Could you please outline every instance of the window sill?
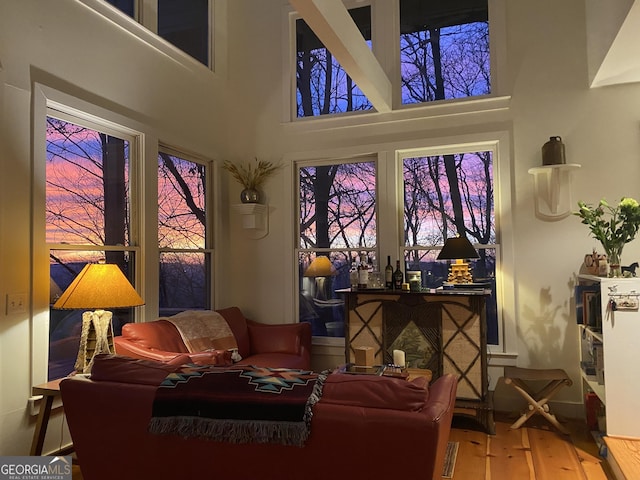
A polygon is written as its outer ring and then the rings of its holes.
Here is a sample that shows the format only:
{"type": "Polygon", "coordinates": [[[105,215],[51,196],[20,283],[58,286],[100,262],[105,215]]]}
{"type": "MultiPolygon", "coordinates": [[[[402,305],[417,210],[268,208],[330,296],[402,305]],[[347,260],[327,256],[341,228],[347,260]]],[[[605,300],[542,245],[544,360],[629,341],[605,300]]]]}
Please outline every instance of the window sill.
{"type": "Polygon", "coordinates": [[[314,336],[312,339],[312,345],[323,346],[335,347],[339,347],[344,348],[345,344],[345,341],[344,337],[335,337],[314,336]]]}
{"type": "Polygon", "coordinates": [[[492,112],[506,112],[510,109],[511,96],[483,96],[474,98],[446,100],[421,104],[414,104],[404,105],[387,113],[380,113],[373,110],[358,112],[347,112],[339,114],[299,118],[284,124],[295,129],[305,129],[312,125],[314,129],[322,130],[350,126],[362,126],[370,124],[385,123],[395,121],[408,121],[418,119],[440,119],[455,116],[473,115],[492,112]]]}

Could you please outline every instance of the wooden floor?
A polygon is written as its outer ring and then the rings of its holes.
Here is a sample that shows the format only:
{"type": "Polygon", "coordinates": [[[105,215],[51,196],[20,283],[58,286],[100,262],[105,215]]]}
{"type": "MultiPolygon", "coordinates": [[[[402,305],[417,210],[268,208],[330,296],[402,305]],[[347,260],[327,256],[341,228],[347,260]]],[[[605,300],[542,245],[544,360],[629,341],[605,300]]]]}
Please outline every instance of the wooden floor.
{"type": "Polygon", "coordinates": [[[450,440],[459,442],[459,450],[454,472],[453,480],[547,480],[614,480],[613,476],[607,462],[598,455],[598,448],[583,420],[560,420],[571,433],[567,436],[558,432],[540,416],[535,416],[530,419],[519,430],[511,430],[510,426],[517,418],[503,414],[496,414],[496,436],[491,436],[479,431],[472,422],[466,421],[464,417],[455,417],[450,440]]]}
{"type": "MultiPolygon", "coordinates": [[[[454,472],[453,480],[613,480],[614,478],[605,460],[598,456],[598,449],[583,421],[571,420],[561,422],[572,432],[570,436],[562,435],[549,426],[541,416],[533,416],[522,428],[515,430],[508,428],[515,419],[506,415],[496,414],[496,436],[491,436],[479,431],[477,425],[463,417],[455,416],[450,440],[459,442],[459,449],[454,472]]],[[[83,480],[79,466],[73,465],[73,480],[83,480]]]]}

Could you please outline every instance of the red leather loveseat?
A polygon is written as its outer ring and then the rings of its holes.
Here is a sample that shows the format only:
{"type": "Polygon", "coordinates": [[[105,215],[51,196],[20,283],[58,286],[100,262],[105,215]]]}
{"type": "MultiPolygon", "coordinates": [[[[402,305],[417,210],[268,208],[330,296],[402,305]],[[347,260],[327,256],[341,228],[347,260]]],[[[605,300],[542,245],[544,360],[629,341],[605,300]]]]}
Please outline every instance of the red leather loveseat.
{"type": "MultiPolygon", "coordinates": [[[[246,319],[240,309],[236,307],[217,310],[227,322],[237,342],[238,352],[242,357],[241,363],[262,366],[301,369],[310,369],[311,357],[311,331],[310,324],[306,322],[291,324],[262,324],[246,319]]],[[[169,362],[180,355],[188,354],[193,364],[217,364],[230,363],[230,354],[225,350],[206,349],[206,351],[190,353],[175,325],[163,318],[149,322],[124,324],[121,335],[114,338],[115,349],[117,354],[135,358],[169,362]]]]}
{"type": "Polygon", "coordinates": [[[424,378],[411,382],[398,378],[332,373],[326,376],[320,400],[313,406],[308,437],[302,447],[275,443],[230,443],[201,438],[185,438],[176,434],[153,434],[149,427],[159,382],[181,366],[100,354],[95,361],[90,378],[78,376],[61,381],[61,395],[78,462],[85,480],[141,480],[198,480],[208,478],[242,480],[368,480],[381,478],[416,479],[440,479],[451,425],[457,385],[454,375],[444,375],[429,386],[424,378]]]}

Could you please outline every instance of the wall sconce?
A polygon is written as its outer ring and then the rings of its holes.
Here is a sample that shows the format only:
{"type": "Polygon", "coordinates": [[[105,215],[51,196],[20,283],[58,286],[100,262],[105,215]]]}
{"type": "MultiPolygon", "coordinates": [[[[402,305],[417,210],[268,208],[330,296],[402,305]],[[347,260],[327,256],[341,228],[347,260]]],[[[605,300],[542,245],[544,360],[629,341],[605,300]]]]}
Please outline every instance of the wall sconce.
{"type": "Polygon", "coordinates": [[[75,369],[79,373],[90,373],[94,358],[99,353],[114,353],[113,341],[112,312],[103,309],[110,308],[126,308],[144,305],[144,302],[116,264],[107,264],[103,262],[96,264],[87,264],[55,303],[52,308],[61,309],[95,309],[95,311],[88,311],[83,313],[80,343],[75,369]]]}
{"type": "Polygon", "coordinates": [[[445,243],[437,258],[439,260],[456,260],[450,266],[450,271],[447,282],[456,284],[473,283],[473,280],[468,263],[463,260],[473,258],[479,258],[477,251],[466,237],[457,236],[457,237],[448,238],[445,243]]]}
{"type": "Polygon", "coordinates": [[[566,164],[565,149],[560,136],[554,136],[542,146],[543,166],[529,169],[528,172],[534,176],[534,189],[536,217],[551,220],[558,220],[570,216],[572,203],[571,196],[571,179],[570,172],[581,167],[579,164],[566,164]]]}
{"type": "Polygon", "coordinates": [[[265,237],[268,233],[268,206],[263,204],[253,203],[232,204],[232,208],[241,215],[242,228],[246,230],[250,238],[257,239],[265,237]]]}

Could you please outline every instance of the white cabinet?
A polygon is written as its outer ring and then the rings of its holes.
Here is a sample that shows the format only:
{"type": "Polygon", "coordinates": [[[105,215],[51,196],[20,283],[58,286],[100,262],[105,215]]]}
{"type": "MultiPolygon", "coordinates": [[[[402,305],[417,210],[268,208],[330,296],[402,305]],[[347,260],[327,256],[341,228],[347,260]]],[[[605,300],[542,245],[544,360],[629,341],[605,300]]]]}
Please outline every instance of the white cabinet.
{"type": "MultiPolygon", "coordinates": [[[[601,385],[594,375],[588,375],[582,368],[583,385],[598,395],[606,410],[607,436],[640,437],[640,416],[638,412],[640,405],[640,312],[638,308],[638,296],[640,292],[640,278],[604,278],[587,275],[579,275],[580,285],[593,285],[600,296],[599,306],[601,315],[601,332],[596,328],[583,325],[579,325],[582,356],[581,360],[585,360],[584,355],[595,350],[588,347],[593,343],[601,342],[604,364],[604,381],[601,385]]],[[[591,312],[585,311],[583,318],[588,319],[591,312]]],[[[576,306],[582,303],[582,298],[576,298],[576,306]]],[[[581,307],[588,310],[590,305],[586,302],[581,307]]]]}

